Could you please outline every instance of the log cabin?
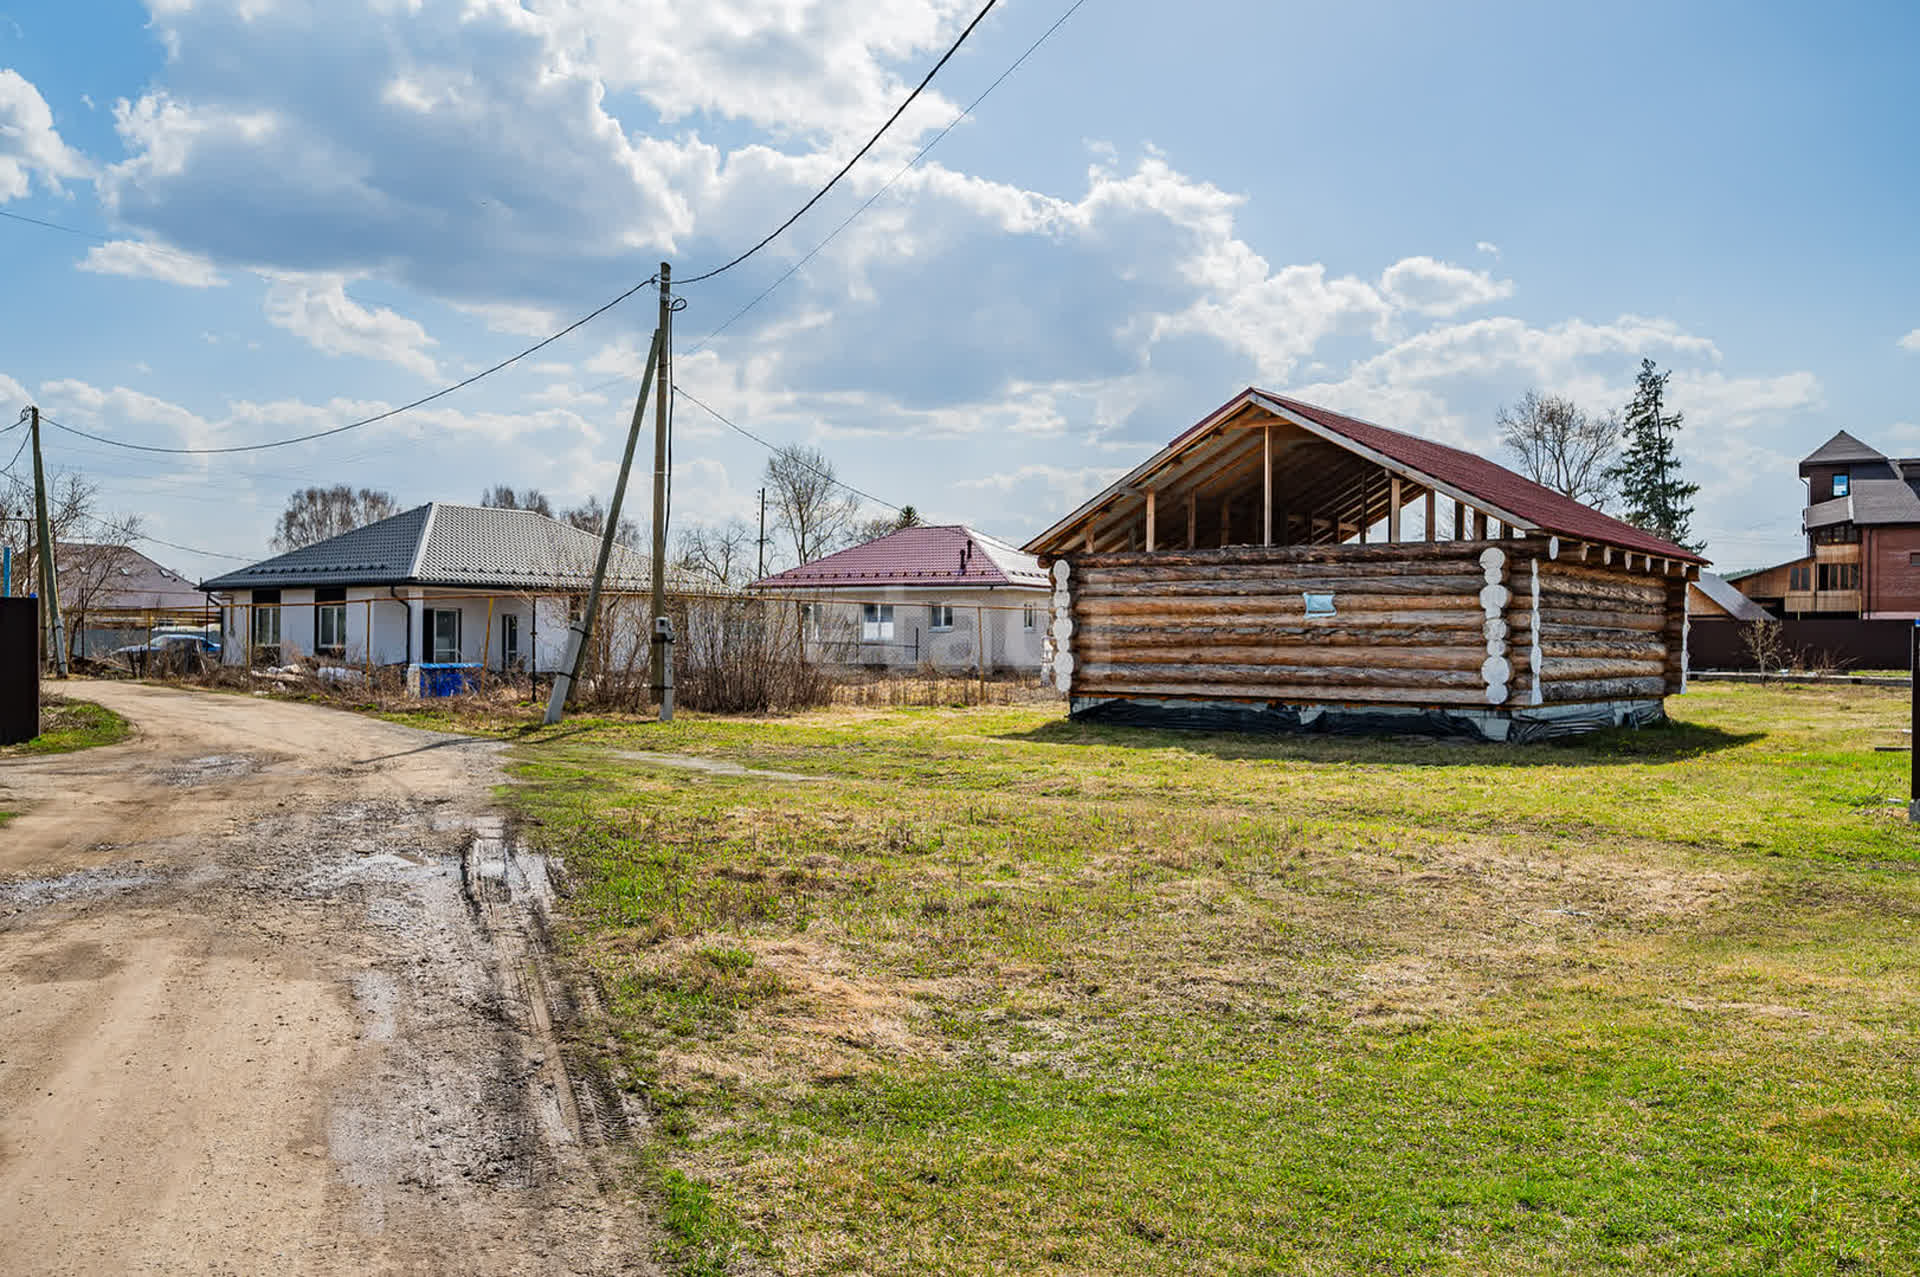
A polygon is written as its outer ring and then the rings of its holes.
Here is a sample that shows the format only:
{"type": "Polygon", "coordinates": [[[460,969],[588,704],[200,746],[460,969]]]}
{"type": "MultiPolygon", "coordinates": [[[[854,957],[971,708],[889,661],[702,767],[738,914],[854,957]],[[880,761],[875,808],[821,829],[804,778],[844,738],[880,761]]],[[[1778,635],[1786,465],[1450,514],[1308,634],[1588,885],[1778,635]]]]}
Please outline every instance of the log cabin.
{"type": "Polygon", "coordinates": [[[1665,696],[1685,690],[1688,588],[1706,562],[1698,555],[1553,491],[1476,454],[1261,390],[1247,389],[1027,544],[1054,581],[1044,671],[1079,719],[1237,730],[1397,731],[1519,741],[1663,718],[1665,696]]]}

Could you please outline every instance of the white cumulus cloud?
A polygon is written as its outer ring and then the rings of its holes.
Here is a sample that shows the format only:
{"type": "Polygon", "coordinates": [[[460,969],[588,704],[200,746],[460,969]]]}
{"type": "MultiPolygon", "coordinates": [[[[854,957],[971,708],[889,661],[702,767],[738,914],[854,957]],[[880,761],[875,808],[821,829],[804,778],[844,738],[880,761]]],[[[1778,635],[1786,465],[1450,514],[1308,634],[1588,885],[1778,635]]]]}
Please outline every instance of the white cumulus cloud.
{"type": "Polygon", "coordinates": [[[1447,317],[1468,309],[1511,296],[1514,290],[1511,281],[1493,279],[1487,272],[1473,270],[1437,260],[1428,256],[1413,256],[1401,260],[1388,267],[1381,276],[1382,293],[1398,307],[1426,316],[1447,317]]]}
{"type": "Polygon", "coordinates": [[[90,169],[84,157],[64,142],[56,129],[49,106],[34,85],[12,69],[0,68],[0,203],[27,196],[35,179],[52,192],[61,192],[63,180],[88,176],[90,169]]]}
{"type": "Polygon", "coordinates": [[[1909,351],[1920,352],[1920,328],[1915,328],[1899,340],[1898,344],[1901,348],[1909,351]]]}
{"type": "Polygon", "coordinates": [[[386,361],[428,378],[438,377],[436,362],[424,350],[435,343],[420,324],[385,307],[369,308],[346,296],[346,279],[336,275],[283,275],[272,279],[264,302],[266,318],[321,351],[386,361]]]}
{"type": "Polygon", "coordinates": [[[152,279],[189,287],[202,288],[224,285],[227,281],[211,263],[202,258],[147,241],[115,240],[91,248],[78,269],[95,273],[152,279]]]}

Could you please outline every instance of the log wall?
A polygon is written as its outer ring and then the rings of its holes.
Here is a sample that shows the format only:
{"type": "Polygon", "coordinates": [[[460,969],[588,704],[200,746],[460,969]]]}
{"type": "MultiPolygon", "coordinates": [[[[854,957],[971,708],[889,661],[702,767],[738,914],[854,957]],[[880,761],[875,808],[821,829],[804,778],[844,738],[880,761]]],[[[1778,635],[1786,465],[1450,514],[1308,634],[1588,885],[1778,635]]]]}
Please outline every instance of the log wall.
{"type": "Polygon", "coordinates": [[[1538,562],[1539,594],[1540,704],[1655,698],[1683,691],[1686,576],[1629,570],[1621,563],[1608,564],[1555,561],[1542,555],[1538,562]]]}
{"type": "Polygon", "coordinates": [[[1048,678],[1074,697],[1170,697],[1479,709],[1651,698],[1679,690],[1684,577],[1664,579],[1651,571],[1551,561],[1546,540],[1533,538],[1427,543],[1274,547],[1082,554],[1056,564],[1048,678]],[[1333,615],[1307,616],[1304,594],[1332,594],[1333,615]]]}

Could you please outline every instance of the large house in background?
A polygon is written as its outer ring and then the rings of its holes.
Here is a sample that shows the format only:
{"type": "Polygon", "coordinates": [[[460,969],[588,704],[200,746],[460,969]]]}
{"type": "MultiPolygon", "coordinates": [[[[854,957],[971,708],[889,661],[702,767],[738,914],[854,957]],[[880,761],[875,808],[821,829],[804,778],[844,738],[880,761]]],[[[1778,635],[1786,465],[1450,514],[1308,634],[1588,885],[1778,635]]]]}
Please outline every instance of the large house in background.
{"type": "MultiPolygon", "coordinates": [[[[491,670],[553,671],[563,659],[570,616],[588,591],[601,539],[534,511],[431,503],[205,581],[200,588],[220,595],[224,661],[274,666],[303,656],[341,665],[407,666],[411,680],[422,663],[479,665],[491,670]]],[[[646,658],[645,623],[609,606],[597,634],[614,666],[646,658]]],[[[639,594],[650,588],[649,560],[626,547],[615,547],[605,588],[613,593],[639,594]]]]}
{"type": "Polygon", "coordinates": [[[1799,473],[1809,488],[1801,522],[1807,539],[1806,553],[1787,562],[1728,578],[1741,592],[1776,616],[1907,620],[1920,617],[1920,458],[1891,458],[1841,430],[1799,464],[1799,473]]]}
{"type": "Polygon", "coordinates": [[[215,619],[209,599],[192,582],[128,545],[111,543],[67,542],[58,544],[57,565],[59,594],[72,656],[103,660],[118,646],[145,641],[152,630],[161,627],[203,627],[215,619]]]}
{"type": "Polygon", "coordinates": [[[752,582],[749,591],[802,599],[806,609],[806,635],[810,651],[837,665],[965,671],[1040,672],[1051,581],[1032,555],[964,525],[910,527],[752,582]]]}

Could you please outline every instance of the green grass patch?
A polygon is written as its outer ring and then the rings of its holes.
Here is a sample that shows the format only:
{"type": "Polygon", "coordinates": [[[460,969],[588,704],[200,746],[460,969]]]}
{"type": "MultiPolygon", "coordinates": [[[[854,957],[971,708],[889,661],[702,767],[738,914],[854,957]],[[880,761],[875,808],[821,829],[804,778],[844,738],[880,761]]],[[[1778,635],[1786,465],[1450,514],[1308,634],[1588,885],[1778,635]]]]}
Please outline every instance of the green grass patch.
{"type": "Polygon", "coordinates": [[[1401,740],[1211,736],[1079,726],[1051,708],[837,711],[769,721],[577,722],[521,734],[511,800],[572,872],[564,942],[604,982],[610,1066],[656,1113],[643,1159],[664,1226],[663,1262],[693,1273],[1822,1272],[1908,1272],[1920,1269],[1920,949],[1920,842],[1903,818],[1906,755],[1875,752],[1906,724],[1905,694],[1870,688],[1710,684],[1672,702],[1673,725],[1528,748],[1401,740]],[[633,756],[671,751],[818,778],[802,782],[686,771],[633,756]]]}
{"type": "Polygon", "coordinates": [[[40,716],[41,733],[30,740],[0,749],[0,756],[36,755],[61,753],[118,743],[129,735],[131,728],[127,720],[110,709],[92,702],[48,695],[43,701],[40,716]]]}

